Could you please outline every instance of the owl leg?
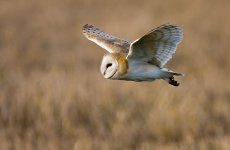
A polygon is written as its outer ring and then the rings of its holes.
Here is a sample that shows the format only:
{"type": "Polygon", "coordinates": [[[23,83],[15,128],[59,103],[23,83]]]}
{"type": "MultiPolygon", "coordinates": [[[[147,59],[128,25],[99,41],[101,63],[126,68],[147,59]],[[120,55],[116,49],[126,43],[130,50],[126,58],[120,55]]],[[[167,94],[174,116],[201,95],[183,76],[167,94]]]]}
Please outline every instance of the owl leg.
{"type": "Polygon", "coordinates": [[[162,69],[166,75],[162,78],[170,84],[174,86],[179,86],[179,82],[177,82],[174,78],[174,76],[184,76],[184,74],[182,73],[172,71],[167,69],[167,71],[164,67],[164,69],[162,69]]]}
{"type": "Polygon", "coordinates": [[[168,78],[168,80],[169,78],[168,83],[174,86],[179,86],[179,81],[178,83],[175,79],[174,81],[174,77],[172,76],[168,78]]]}
{"type": "Polygon", "coordinates": [[[166,81],[170,84],[174,86],[179,86],[179,81],[178,83],[175,79],[174,81],[174,77],[172,76],[168,78],[163,79],[166,81]]]}

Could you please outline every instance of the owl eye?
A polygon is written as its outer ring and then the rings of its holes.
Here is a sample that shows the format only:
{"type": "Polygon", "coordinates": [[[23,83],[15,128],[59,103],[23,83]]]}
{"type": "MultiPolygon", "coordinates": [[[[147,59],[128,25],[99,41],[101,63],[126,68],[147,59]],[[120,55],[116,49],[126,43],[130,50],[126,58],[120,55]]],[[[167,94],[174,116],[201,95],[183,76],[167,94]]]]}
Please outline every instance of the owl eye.
{"type": "Polygon", "coordinates": [[[108,68],[112,66],[112,63],[108,63],[106,66],[106,68],[108,68]]]}

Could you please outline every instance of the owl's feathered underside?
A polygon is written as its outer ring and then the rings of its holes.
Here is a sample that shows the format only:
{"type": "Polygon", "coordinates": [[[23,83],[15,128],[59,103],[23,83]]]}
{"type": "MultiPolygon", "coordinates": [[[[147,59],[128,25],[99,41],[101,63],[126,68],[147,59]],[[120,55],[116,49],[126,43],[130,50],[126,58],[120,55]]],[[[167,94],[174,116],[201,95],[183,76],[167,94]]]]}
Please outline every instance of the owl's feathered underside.
{"type": "Polygon", "coordinates": [[[170,24],[166,24],[152,30],[148,33],[133,42],[115,37],[110,35],[91,25],[86,24],[83,28],[83,34],[90,40],[94,42],[111,53],[121,53],[127,55],[127,59],[134,59],[137,61],[144,61],[160,67],[163,67],[172,57],[173,53],[175,53],[177,45],[182,41],[183,36],[183,32],[181,28],[179,26],[170,24]]]}

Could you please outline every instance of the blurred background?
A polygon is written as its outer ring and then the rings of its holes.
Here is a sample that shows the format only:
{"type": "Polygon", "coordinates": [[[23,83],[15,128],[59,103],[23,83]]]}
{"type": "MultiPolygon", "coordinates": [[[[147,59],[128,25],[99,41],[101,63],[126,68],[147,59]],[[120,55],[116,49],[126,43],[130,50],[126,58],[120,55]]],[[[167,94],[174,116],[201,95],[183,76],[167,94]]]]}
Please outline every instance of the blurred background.
{"type": "Polygon", "coordinates": [[[97,150],[105,150],[109,149],[120,150],[150,150],[154,149],[161,150],[230,150],[230,84],[229,80],[230,72],[230,20],[229,16],[230,0],[194,0],[190,1],[176,0],[172,1],[150,0],[131,0],[117,1],[95,0],[48,0],[44,1],[34,0],[1,0],[0,6],[0,150],[61,150],[65,149],[82,150],[92,149],[97,150]],[[185,77],[176,79],[182,84],[178,87],[174,87],[163,81],[147,82],[132,82],[107,80],[100,74],[99,67],[102,57],[107,52],[88,40],[82,34],[81,27],[87,23],[92,24],[113,35],[133,40],[138,38],[150,30],[164,23],[174,23],[180,25],[184,30],[184,39],[173,58],[166,66],[173,70],[185,73],[185,77]]]}

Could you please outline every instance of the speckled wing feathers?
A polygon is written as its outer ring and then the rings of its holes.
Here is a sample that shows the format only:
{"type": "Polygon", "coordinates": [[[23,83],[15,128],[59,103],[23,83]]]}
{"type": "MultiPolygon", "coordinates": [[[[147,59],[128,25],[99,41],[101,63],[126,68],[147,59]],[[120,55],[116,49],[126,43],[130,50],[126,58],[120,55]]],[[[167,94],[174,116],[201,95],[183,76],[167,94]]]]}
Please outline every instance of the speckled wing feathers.
{"type": "Polygon", "coordinates": [[[110,35],[102,31],[98,28],[91,25],[85,24],[82,29],[84,35],[90,40],[94,42],[111,53],[122,53],[127,55],[128,54],[131,42],[127,40],[121,39],[118,38],[110,35]]]}
{"type": "Polygon", "coordinates": [[[182,29],[178,26],[177,25],[165,24],[166,25],[159,26],[159,27],[152,30],[148,33],[139,39],[135,41],[131,44],[131,47],[129,53],[127,57],[129,59],[134,59],[148,62],[157,66],[162,67],[172,58],[173,53],[175,53],[177,45],[181,42],[183,37],[183,33],[182,29]]]}

